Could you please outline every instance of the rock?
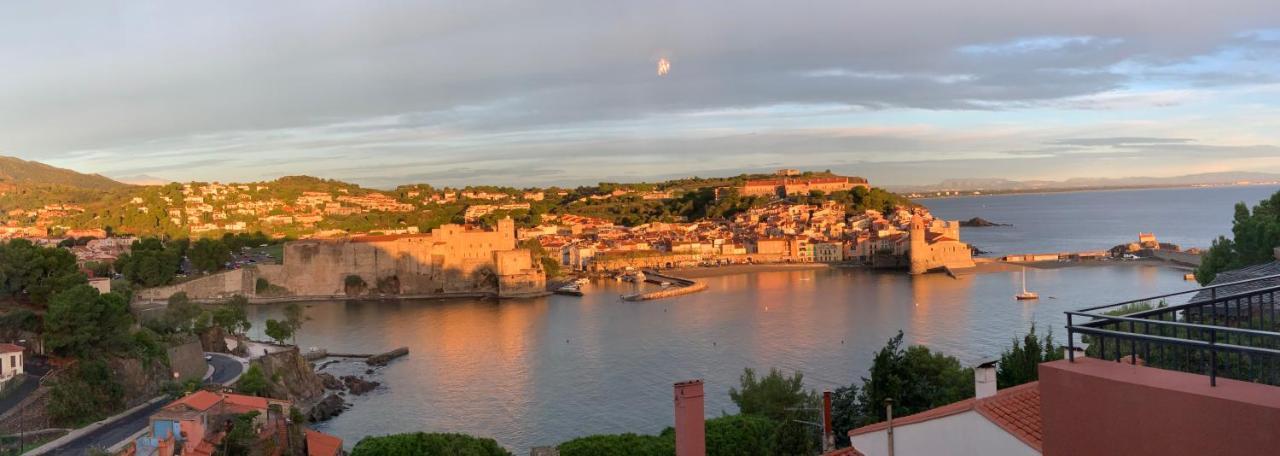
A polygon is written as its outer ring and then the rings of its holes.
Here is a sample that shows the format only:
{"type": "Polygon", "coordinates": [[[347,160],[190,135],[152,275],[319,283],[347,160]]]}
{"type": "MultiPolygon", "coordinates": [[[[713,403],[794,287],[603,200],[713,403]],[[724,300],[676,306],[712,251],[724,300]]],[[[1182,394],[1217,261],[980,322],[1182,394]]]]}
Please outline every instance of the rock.
{"type": "Polygon", "coordinates": [[[371,369],[366,369],[365,374],[367,375],[371,375],[374,373],[374,369],[370,368],[371,369]]]}
{"type": "Polygon", "coordinates": [[[308,413],[307,416],[311,422],[319,422],[329,419],[342,413],[345,409],[345,402],[342,398],[335,394],[330,394],[314,405],[308,413]]]}
{"type": "Polygon", "coordinates": [[[341,379],[351,393],[355,395],[361,395],[374,389],[381,384],[378,382],[370,381],[354,376],[343,376],[341,379]]]}
{"type": "Polygon", "coordinates": [[[346,388],[343,381],[328,373],[320,373],[319,375],[325,388],[329,390],[340,391],[346,388]]]}
{"type": "Polygon", "coordinates": [[[974,217],[968,220],[960,222],[960,226],[965,227],[984,227],[1007,226],[1012,226],[1008,224],[996,223],[988,221],[979,217],[974,217]]]}

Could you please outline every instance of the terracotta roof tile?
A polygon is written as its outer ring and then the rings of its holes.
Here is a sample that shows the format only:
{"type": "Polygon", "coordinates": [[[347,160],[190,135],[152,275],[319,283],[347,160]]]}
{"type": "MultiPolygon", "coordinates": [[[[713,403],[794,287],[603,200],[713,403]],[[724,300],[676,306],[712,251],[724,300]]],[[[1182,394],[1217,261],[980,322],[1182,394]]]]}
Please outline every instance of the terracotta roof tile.
{"type": "Polygon", "coordinates": [[[215,393],[204,390],[200,390],[177,400],[164,407],[169,408],[178,405],[184,405],[198,411],[205,411],[212,407],[222,400],[222,397],[215,393]]]}
{"type": "Polygon", "coordinates": [[[822,454],[822,456],[866,456],[854,447],[848,447],[839,449],[826,453],[822,454]]]}
{"type": "MultiPolygon", "coordinates": [[[[1040,392],[1038,381],[1000,390],[993,396],[981,399],[968,399],[915,414],[893,419],[895,427],[918,423],[974,410],[984,417],[1010,434],[1038,451],[1042,450],[1043,435],[1040,408],[1040,392]]],[[[885,421],[847,431],[850,437],[883,430],[889,427],[885,421]]]]}
{"type": "Polygon", "coordinates": [[[989,420],[1020,440],[1037,450],[1041,450],[1043,437],[1040,409],[1040,392],[1038,381],[1001,390],[994,396],[977,401],[975,410],[989,420]]]}
{"type": "Polygon", "coordinates": [[[23,347],[13,344],[8,343],[0,344],[0,353],[4,353],[21,352],[25,350],[23,347]]]}
{"type": "Polygon", "coordinates": [[[342,440],[337,437],[317,431],[307,429],[305,433],[306,435],[307,452],[308,456],[337,456],[342,446],[342,440]]]}

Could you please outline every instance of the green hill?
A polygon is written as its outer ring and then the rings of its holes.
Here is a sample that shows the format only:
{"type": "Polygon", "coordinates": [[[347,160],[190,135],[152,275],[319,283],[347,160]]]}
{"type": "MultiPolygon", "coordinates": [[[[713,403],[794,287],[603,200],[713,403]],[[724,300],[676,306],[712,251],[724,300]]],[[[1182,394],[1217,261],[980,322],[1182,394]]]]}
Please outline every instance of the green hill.
{"type": "Polygon", "coordinates": [[[127,185],[97,174],[85,174],[32,161],[28,161],[13,157],[0,156],[0,186],[18,188],[34,186],[64,187],[89,190],[112,190],[128,186],[127,185]]]}

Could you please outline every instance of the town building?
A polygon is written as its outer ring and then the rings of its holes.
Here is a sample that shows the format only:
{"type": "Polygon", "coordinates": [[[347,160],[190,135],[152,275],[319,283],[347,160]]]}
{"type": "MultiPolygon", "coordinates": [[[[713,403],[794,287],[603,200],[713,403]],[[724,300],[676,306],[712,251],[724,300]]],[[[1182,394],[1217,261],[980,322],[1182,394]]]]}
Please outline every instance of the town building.
{"type": "Polygon", "coordinates": [[[4,343],[0,345],[0,390],[7,388],[12,380],[24,374],[24,348],[14,344],[4,343]]]}
{"type": "Polygon", "coordinates": [[[825,193],[830,193],[840,191],[849,191],[856,187],[870,188],[869,184],[866,179],[859,177],[841,177],[830,177],[799,179],[788,178],[761,180],[749,180],[743,186],[738,188],[738,195],[743,196],[769,196],[784,197],[790,195],[801,195],[808,194],[812,191],[819,191],[825,193]]]}
{"type": "Polygon", "coordinates": [[[305,454],[309,456],[332,456],[340,454],[341,439],[309,429],[304,430],[306,438],[300,442],[290,438],[289,427],[302,424],[289,422],[290,402],[260,397],[200,390],[167,404],[151,416],[145,433],[136,439],[122,454],[126,456],[201,456],[214,454],[218,446],[227,436],[227,426],[240,416],[251,413],[257,414],[251,422],[256,440],[254,447],[260,450],[270,448],[277,452],[265,454],[305,454]]]}

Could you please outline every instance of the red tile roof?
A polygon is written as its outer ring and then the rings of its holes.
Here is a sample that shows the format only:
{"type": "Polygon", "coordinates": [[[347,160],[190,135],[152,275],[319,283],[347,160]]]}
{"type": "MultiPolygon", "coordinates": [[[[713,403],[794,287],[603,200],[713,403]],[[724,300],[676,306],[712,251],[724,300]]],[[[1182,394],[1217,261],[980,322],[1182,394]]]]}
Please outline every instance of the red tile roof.
{"type": "Polygon", "coordinates": [[[200,390],[176,400],[165,407],[166,408],[172,407],[178,405],[184,405],[198,411],[205,411],[212,407],[221,401],[222,397],[215,393],[204,390],[200,390]]]}
{"type": "Polygon", "coordinates": [[[337,456],[342,446],[342,440],[337,437],[317,431],[309,429],[305,431],[308,456],[337,456]]]}
{"type": "MultiPolygon", "coordinates": [[[[971,411],[975,411],[1010,434],[1038,451],[1042,450],[1042,427],[1040,411],[1040,391],[1038,381],[1000,390],[993,396],[980,399],[971,398],[918,413],[894,419],[895,427],[909,425],[971,411]]],[[[884,430],[888,427],[887,422],[881,422],[847,431],[850,437],[884,430]]]]}
{"type": "Polygon", "coordinates": [[[839,449],[826,453],[822,454],[822,456],[866,456],[854,447],[848,447],[839,449]]]}
{"type": "Polygon", "coordinates": [[[25,350],[23,347],[13,344],[6,343],[2,343],[0,346],[0,353],[6,353],[21,352],[25,350]]]}
{"type": "Polygon", "coordinates": [[[994,396],[980,400],[975,408],[980,414],[1012,435],[1037,450],[1042,450],[1042,426],[1040,408],[1040,392],[1038,381],[1001,390],[994,396]]]}

